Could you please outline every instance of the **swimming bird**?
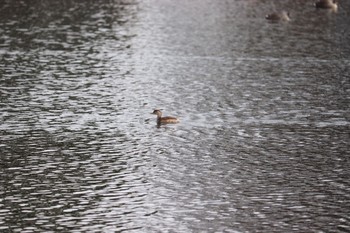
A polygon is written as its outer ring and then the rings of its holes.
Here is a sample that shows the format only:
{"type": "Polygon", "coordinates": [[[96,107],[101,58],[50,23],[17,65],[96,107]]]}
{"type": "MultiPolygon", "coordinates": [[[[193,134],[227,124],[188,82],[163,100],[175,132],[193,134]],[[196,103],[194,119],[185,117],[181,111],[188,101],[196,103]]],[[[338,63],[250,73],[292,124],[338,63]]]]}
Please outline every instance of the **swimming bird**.
{"type": "Polygon", "coordinates": [[[290,17],[289,12],[285,11],[280,11],[282,12],[276,12],[266,15],[265,19],[266,18],[268,20],[275,21],[273,22],[282,21],[290,21],[290,17]]]}
{"type": "Polygon", "coordinates": [[[179,121],[179,119],[175,117],[165,116],[167,117],[162,117],[162,112],[160,110],[156,109],[155,109],[152,114],[158,115],[157,116],[157,125],[173,123],[178,123],[179,121]]]}
{"type": "Polygon", "coordinates": [[[315,2],[315,7],[318,8],[326,9],[330,9],[334,11],[337,11],[338,7],[338,4],[336,0],[317,0],[319,1],[315,2]]]}

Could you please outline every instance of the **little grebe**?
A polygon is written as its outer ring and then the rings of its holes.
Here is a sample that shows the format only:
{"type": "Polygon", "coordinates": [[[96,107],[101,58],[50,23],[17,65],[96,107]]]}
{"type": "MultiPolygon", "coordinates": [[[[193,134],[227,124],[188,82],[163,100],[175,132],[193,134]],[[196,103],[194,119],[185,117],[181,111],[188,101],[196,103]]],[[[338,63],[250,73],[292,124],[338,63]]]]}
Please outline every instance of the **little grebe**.
{"type": "Polygon", "coordinates": [[[157,116],[157,125],[172,123],[177,123],[180,121],[175,117],[166,116],[168,117],[162,117],[162,112],[160,110],[156,109],[157,110],[154,110],[152,114],[158,115],[157,116]]]}
{"type": "Polygon", "coordinates": [[[290,21],[289,12],[285,11],[280,11],[282,12],[277,12],[266,15],[265,19],[270,20],[274,22],[279,21],[290,21]]]}
{"type": "Polygon", "coordinates": [[[336,1],[337,0],[318,0],[315,4],[316,8],[330,9],[334,11],[337,11],[338,5],[336,1]]]}

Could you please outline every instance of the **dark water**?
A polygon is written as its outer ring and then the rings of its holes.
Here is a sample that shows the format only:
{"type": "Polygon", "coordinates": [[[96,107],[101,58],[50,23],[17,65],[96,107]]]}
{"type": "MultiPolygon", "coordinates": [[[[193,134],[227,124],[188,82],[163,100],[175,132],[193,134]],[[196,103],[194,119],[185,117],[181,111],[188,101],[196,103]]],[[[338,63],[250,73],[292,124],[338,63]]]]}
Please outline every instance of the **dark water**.
{"type": "Polygon", "coordinates": [[[350,34],[349,27],[350,1],[340,1],[338,13],[314,9],[313,1],[301,0],[265,1],[251,0],[214,0],[80,1],[1,1],[0,6],[0,232],[7,232],[311,232],[350,232],[350,155],[350,34]],[[165,114],[179,116],[181,124],[157,128],[154,114],[150,114],[154,108],[161,108],[165,114]],[[287,23],[268,23],[263,19],[266,14],[279,9],[289,9],[292,20],[287,23]]]}

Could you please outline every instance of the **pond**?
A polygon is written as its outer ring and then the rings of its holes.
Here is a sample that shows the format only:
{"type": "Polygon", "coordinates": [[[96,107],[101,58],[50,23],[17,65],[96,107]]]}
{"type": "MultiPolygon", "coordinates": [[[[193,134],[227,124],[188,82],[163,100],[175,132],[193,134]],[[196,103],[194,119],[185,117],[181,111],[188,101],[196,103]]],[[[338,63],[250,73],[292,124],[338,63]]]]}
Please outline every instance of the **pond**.
{"type": "Polygon", "coordinates": [[[58,1],[1,1],[0,10],[0,232],[305,232],[350,232],[350,155],[350,35],[349,26],[350,2],[341,1],[337,12],[315,8],[312,1],[298,0],[269,1],[247,0],[177,0],[58,1]],[[181,123],[157,127],[154,109],[160,109],[166,115],[179,117],[181,123]],[[264,15],[278,10],[289,10],[290,22],[267,22],[264,15]]]}

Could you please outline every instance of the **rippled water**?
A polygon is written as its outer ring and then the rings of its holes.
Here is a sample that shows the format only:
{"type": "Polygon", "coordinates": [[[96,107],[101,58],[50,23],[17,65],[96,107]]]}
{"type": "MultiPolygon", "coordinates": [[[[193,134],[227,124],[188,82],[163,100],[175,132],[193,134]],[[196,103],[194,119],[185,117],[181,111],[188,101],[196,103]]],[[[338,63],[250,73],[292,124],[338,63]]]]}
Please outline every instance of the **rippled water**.
{"type": "Polygon", "coordinates": [[[350,130],[350,37],[349,26],[350,2],[341,1],[338,13],[313,9],[313,1],[297,0],[270,1],[238,0],[212,1],[208,0],[86,1],[0,1],[0,232],[122,232],[350,232],[349,134],[350,130]],[[156,127],[155,116],[150,114],[154,108],[161,108],[165,114],[179,116],[181,124],[156,127]],[[268,23],[263,19],[266,14],[279,9],[289,9],[292,20],[287,23],[268,23]]]}

